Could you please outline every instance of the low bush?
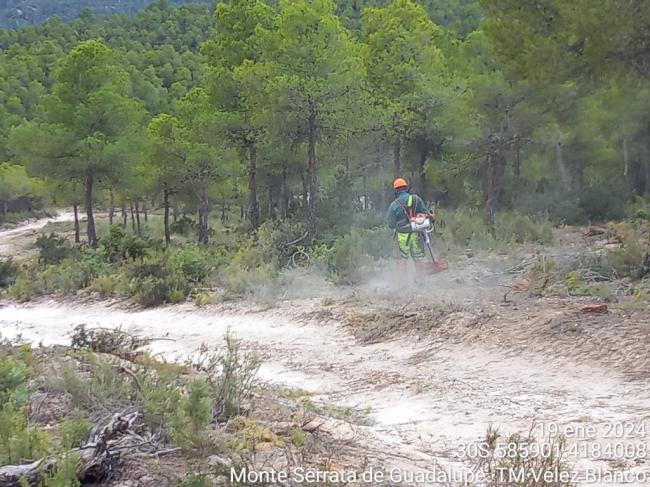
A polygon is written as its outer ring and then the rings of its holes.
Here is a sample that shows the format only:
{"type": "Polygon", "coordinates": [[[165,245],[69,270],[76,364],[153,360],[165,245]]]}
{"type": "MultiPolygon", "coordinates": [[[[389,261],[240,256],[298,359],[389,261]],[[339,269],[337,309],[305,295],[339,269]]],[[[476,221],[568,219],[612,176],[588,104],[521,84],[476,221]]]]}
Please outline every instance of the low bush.
{"type": "Polygon", "coordinates": [[[34,426],[30,425],[24,409],[20,408],[16,408],[8,404],[0,410],[0,465],[15,464],[23,463],[27,460],[36,460],[48,454],[51,450],[52,442],[50,437],[45,432],[34,426]]]}
{"type": "Polygon", "coordinates": [[[503,245],[515,243],[534,243],[547,244],[553,242],[553,232],[551,222],[546,218],[513,212],[501,212],[496,215],[494,229],[485,224],[482,211],[477,209],[460,209],[456,210],[442,210],[438,213],[437,234],[446,245],[488,249],[503,245]]]}
{"type": "Polygon", "coordinates": [[[186,215],[183,215],[174,222],[170,223],[170,231],[173,233],[182,235],[187,236],[195,232],[196,228],[196,223],[193,219],[186,215]]]}
{"type": "Polygon", "coordinates": [[[111,266],[105,262],[101,250],[89,248],[84,248],[76,259],[66,259],[58,265],[52,265],[39,274],[39,279],[42,281],[44,289],[48,291],[57,291],[67,293],[72,293],[89,286],[94,279],[101,275],[107,274],[111,272],[111,266]]]}
{"type": "Polygon", "coordinates": [[[612,240],[620,241],[620,248],[607,249],[603,252],[601,272],[615,278],[628,277],[634,279],[641,279],[650,274],[650,222],[641,220],[630,222],[624,222],[616,224],[610,224],[607,229],[608,237],[612,240]]]}
{"type": "Polygon", "coordinates": [[[12,259],[0,259],[0,288],[7,288],[15,283],[20,273],[20,269],[19,265],[15,263],[12,259]]]}
{"type": "Polygon", "coordinates": [[[28,398],[27,379],[27,366],[22,360],[6,355],[0,355],[0,465],[20,463],[30,459],[37,459],[49,452],[51,442],[48,435],[36,428],[29,425],[24,406],[28,398]]]}
{"type": "Polygon", "coordinates": [[[515,433],[506,436],[501,434],[491,426],[487,430],[485,438],[481,441],[482,455],[477,455],[473,471],[482,473],[485,479],[481,484],[487,487],[498,487],[503,485],[518,486],[540,486],[571,487],[572,469],[568,459],[568,452],[566,438],[562,435],[537,440],[532,434],[526,435],[515,433]],[[508,479],[508,475],[521,476],[521,480],[508,479]],[[503,444],[507,446],[509,455],[503,455],[503,444]],[[531,475],[538,475],[541,480],[536,482],[531,475]],[[545,454],[531,454],[531,452],[541,452],[545,454]]]}
{"type": "Polygon", "coordinates": [[[0,355],[0,407],[10,404],[14,406],[19,406],[24,403],[27,397],[27,390],[26,386],[27,374],[27,367],[25,363],[8,356],[4,356],[0,355]]]}
{"type": "Polygon", "coordinates": [[[495,223],[495,234],[496,238],[507,243],[524,243],[529,242],[543,244],[549,244],[553,242],[553,234],[552,227],[548,220],[540,217],[533,217],[518,213],[502,213],[497,216],[495,223]]]}
{"type": "Polygon", "coordinates": [[[225,337],[225,351],[217,356],[216,364],[219,368],[219,374],[214,381],[214,387],[216,398],[215,408],[218,417],[227,418],[240,414],[242,402],[252,391],[261,362],[256,355],[243,352],[240,343],[229,331],[225,337]]]}
{"type": "Polygon", "coordinates": [[[122,275],[120,274],[104,274],[96,277],[91,281],[88,287],[89,290],[98,294],[102,297],[110,297],[120,293],[126,286],[123,282],[122,275]]]}
{"type": "Polygon", "coordinates": [[[191,381],[187,388],[187,395],[182,399],[172,422],[172,440],[178,444],[195,448],[200,448],[210,443],[206,433],[207,426],[213,421],[213,401],[208,381],[203,378],[198,378],[191,381]]]}
{"type": "Polygon", "coordinates": [[[35,271],[31,270],[26,273],[20,274],[12,286],[8,287],[7,294],[10,298],[20,302],[25,302],[29,301],[35,297],[41,295],[44,291],[42,284],[35,271]]]}
{"type": "Polygon", "coordinates": [[[585,282],[583,279],[583,273],[579,269],[568,273],[564,279],[564,284],[570,296],[593,296],[607,298],[612,297],[614,293],[604,282],[585,282]]]}
{"type": "Polygon", "coordinates": [[[168,266],[173,273],[184,277],[187,281],[197,284],[205,280],[208,276],[211,270],[210,261],[210,257],[207,251],[195,244],[190,245],[186,245],[169,249],[167,262],[168,266]]]}
{"type": "Polygon", "coordinates": [[[59,457],[51,470],[44,475],[38,487],[79,487],[81,484],[77,477],[77,468],[80,458],[78,454],[72,453],[68,453],[59,457]]]}
{"type": "Polygon", "coordinates": [[[100,247],[103,251],[106,259],[112,263],[119,263],[125,260],[133,260],[144,257],[151,245],[140,237],[127,234],[123,228],[119,225],[114,225],[110,227],[108,234],[100,239],[100,247]]]}
{"type": "Polygon", "coordinates": [[[82,417],[79,417],[74,419],[68,418],[64,419],[60,426],[60,433],[59,444],[63,449],[68,450],[80,447],[85,444],[91,431],[92,423],[82,417]]]}
{"type": "Polygon", "coordinates": [[[257,232],[256,251],[263,262],[270,263],[278,268],[287,265],[292,255],[298,247],[306,246],[307,242],[306,237],[306,226],[302,223],[297,223],[286,220],[287,221],[268,221],[262,224],[257,232]]]}
{"type": "Polygon", "coordinates": [[[57,264],[70,256],[73,252],[73,248],[66,238],[52,233],[48,235],[43,235],[37,238],[35,244],[39,251],[39,263],[46,265],[52,265],[57,264]]]}
{"type": "Polygon", "coordinates": [[[343,284],[356,284],[360,282],[364,276],[364,272],[372,260],[368,253],[367,245],[360,233],[353,229],[351,233],[337,240],[333,246],[329,258],[329,268],[335,282],[343,284]]]}
{"type": "Polygon", "coordinates": [[[277,270],[269,264],[258,264],[255,266],[248,266],[236,261],[234,261],[222,270],[218,278],[219,284],[223,286],[228,293],[237,296],[250,296],[254,294],[260,295],[273,289],[276,293],[280,288],[279,284],[274,282],[277,276],[277,270]]]}

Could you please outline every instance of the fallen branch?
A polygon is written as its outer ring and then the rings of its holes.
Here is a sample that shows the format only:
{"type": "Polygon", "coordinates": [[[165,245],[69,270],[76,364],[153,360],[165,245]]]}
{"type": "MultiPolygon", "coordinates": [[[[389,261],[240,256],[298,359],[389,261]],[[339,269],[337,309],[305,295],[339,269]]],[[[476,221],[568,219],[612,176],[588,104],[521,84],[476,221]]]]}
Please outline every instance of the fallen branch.
{"type": "Polygon", "coordinates": [[[140,393],[143,393],[143,389],[141,381],[139,379],[135,373],[124,365],[122,365],[118,367],[119,370],[129,376],[133,381],[136,385],[140,393]]]}
{"type": "Polygon", "coordinates": [[[22,487],[26,485],[37,485],[43,480],[43,475],[52,471],[61,458],[70,455],[77,455],[79,459],[76,470],[77,477],[81,483],[95,482],[103,479],[110,473],[120,456],[119,449],[111,448],[117,438],[126,434],[133,425],[138,416],[137,411],[126,415],[115,415],[110,422],[93,435],[88,443],[80,448],[76,448],[62,454],[49,456],[31,463],[23,465],[11,465],[0,467],[0,487],[22,487]]]}

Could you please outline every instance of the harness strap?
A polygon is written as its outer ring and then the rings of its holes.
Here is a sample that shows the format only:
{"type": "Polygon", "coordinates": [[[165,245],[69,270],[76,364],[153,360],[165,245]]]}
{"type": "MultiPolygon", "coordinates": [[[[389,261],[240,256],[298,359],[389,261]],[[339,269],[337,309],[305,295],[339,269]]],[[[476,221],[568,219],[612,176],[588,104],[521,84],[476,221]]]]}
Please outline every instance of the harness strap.
{"type": "Polygon", "coordinates": [[[418,196],[409,194],[407,201],[407,205],[406,206],[401,202],[399,198],[396,198],[395,201],[401,207],[409,221],[415,216],[415,212],[416,204],[418,196]]]}

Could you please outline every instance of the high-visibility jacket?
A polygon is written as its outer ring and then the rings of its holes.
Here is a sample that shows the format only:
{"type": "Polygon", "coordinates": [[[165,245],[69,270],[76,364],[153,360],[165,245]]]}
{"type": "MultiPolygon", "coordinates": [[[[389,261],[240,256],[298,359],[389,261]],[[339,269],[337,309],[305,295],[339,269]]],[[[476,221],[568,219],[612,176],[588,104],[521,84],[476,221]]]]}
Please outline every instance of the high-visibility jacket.
{"type": "Polygon", "coordinates": [[[392,202],[388,209],[387,216],[388,227],[395,230],[399,233],[407,233],[411,232],[411,228],[409,218],[405,210],[412,208],[415,213],[430,213],[424,202],[419,196],[410,193],[405,189],[397,191],[396,200],[392,202]]]}

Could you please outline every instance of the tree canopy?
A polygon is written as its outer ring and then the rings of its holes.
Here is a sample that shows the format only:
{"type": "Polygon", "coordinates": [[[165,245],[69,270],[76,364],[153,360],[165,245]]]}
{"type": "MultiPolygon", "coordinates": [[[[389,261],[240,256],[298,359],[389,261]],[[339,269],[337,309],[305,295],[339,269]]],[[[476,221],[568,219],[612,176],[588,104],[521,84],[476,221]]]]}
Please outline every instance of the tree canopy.
{"type": "MultiPolygon", "coordinates": [[[[9,168],[24,167],[25,177],[45,181],[57,200],[86,207],[89,242],[97,241],[91,218],[93,206],[124,209],[148,206],[164,208],[168,242],[171,210],[197,213],[199,241],[208,242],[211,211],[218,205],[222,219],[243,215],[242,230],[257,230],[265,221],[281,219],[304,223],[311,237],[325,238],[348,230],[358,212],[382,213],[390,199],[390,180],[395,174],[404,177],[430,204],[481,207],[489,224],[499,210],[510,209],[531,213],[544,212],[559,221],[585,221],[629,214],[650,191],[650,121],[644,107],[648,98],[645,19],[650,12],[643,2],[565,2],[554,0],[532,3],[510,1],[314,0],[287,1],[229,0],[213,5],[156,1],[134,15],[95,16],[87,11],[68,23],[56,17],[36,25],[0,32],[0,160],[9,168]]],[[[1,182],[6,202],[30,193],[17,172],[1,182]]]]}

